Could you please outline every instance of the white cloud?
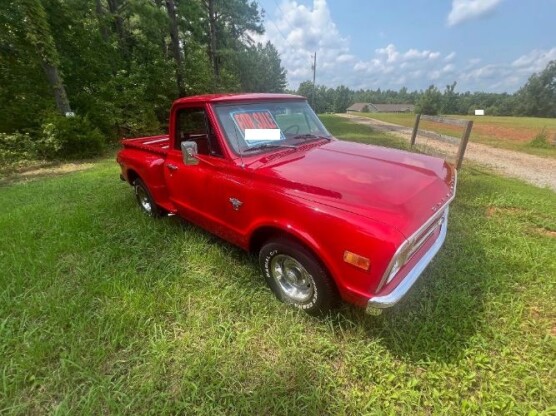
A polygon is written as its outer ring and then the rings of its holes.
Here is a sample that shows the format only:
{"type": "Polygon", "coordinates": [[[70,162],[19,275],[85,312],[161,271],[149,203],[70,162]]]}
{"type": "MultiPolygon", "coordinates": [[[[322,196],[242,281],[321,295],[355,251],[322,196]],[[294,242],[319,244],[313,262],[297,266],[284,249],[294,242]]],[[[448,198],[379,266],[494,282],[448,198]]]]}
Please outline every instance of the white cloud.
{"type": "Polygon", "coordinates": [[[448,54],[444,59],[444,61],[449,62],[453,60],[456,56],[456,53],[454,52],[452,52],[448,54]]]}
{"type": "Polygon", "coordinates": [[[447,19],[448,26],[453,26],[461,23],[470,20],[489,14],[500,4],[502,0],[452,0],[452,7],[447,19]]]}
{"type": "Polygon", "coordinates": [[[483,90],[490,91],[514,91],[523,85],[527,80],[531,74],[542,71],[550,61],[556,59],[556,47],[548,50],[540,50],[536,49],[519,57],[512,62],[508,63],[490,64],[479,66],[480,60],[471,60],[466,71],[461,71],[460,78],[465,84],[482,87],[483,90]]]}
{"type": "Polygon", "coordinates": [[[283,0],[276,13],[276,18],[266,19],[266,34],[255,39],[262,41],[271,40],[281,54],[283,64],[288,71],[288,78],[290,85],[295,86],[300,82],[312,78],[312,55],[317,51],[317,76],[320,82],[329,82],[339,75],[337,69],[352,64],[357,59],[349,52],[349,38],[342,36],[332,18],[326,0],[314,0],[312,8],[293,0],[283,0]]]}
{"type": "MultiPolygon", "coordinates": [[[[351,49],[349,37],[343,35],[333,20],[326,0],[314,0],[311,8],[295,0],[282,0],[274,16],[268,17],[265,22],[266,34],[254,38],[261,41],[271,40],[281,54],[282,64],[288,71],[289,88],[296,89],[301,81],[312,80],[312,54],[317,51],[317,84],[333,87],[344,85],[354,89],[389,89],[399,89],[402,85],[412,89],[424,89],[434,83],[440,88],[457,81],[457,90],[462,91],[470,90],[497,91],[514,91],[524,84],[531,74],[542,70],[551,59],[556,59],[556,47],[549,50],[534,50],[506,63],[495,63],[475,58],[458,58],[455,51],[438,51],[417,48],[399,49],[393,42],[370,51],[366,56],[356,56],[351,49]]],[[[494,4],[493,0],[484,0],[483,3],[494,4]]],[[[453,3],[475,3],[471,1],[463,2],[457,1],[453,3]]]]}
{"type": "Polygon", "coordinates": [[[392,43],[383,48],[376,49],[369,60],[360,60],[354,65],[353,70],[356,75],[353,79],[357,81],[362,88],[392,88],[396,89],[403,85],[413,88],[423,88],[437,81],[444,82],[443,78],[454,72],[455,66],[450,63],[446,63],[442,56],[441,52],[411,48],[406,51],[401,51],[392,43]]]}
{"type": "Polygon", "coordinates": [[[520,69],[524,69],[533,72],[537,72],[542,71],[551,60],[556,60],[556,47],[546,51],[536,49],[527,54],[520,57],[512,62],[512,67],[520,69]]]}

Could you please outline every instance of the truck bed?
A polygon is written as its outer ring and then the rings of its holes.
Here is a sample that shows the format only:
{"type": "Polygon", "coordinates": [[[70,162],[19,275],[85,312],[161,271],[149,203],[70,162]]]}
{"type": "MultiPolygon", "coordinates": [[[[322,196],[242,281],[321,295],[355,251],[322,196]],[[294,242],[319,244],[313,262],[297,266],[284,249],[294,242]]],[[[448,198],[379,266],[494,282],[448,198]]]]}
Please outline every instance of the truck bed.
{"type": "Polygon", "coordinates": [[[124,139],[121,141],[124,147],[125,148],[129,148],[136,149],[149,152],[154,154],[166,156],[168,152],[169,148],[169,135],[156,135],[158,136],[153,136],[137,138],[132,138],[124,139]]]}

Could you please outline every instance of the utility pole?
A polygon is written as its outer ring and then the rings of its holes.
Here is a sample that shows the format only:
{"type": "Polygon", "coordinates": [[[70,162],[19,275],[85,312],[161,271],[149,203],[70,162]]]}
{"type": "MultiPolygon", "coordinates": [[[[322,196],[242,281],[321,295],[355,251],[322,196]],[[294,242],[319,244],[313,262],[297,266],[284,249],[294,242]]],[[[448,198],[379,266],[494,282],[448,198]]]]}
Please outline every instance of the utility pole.
{"type": "Polygon", "coordinates": [[[316,63],[317,55],[316,50],[313,57],[314,58],[312,67],[313,73],[313,98],[312,103],[313,109],[315,109],[316,99],[316,86],[315,82],[316,78],[316,63]]]}

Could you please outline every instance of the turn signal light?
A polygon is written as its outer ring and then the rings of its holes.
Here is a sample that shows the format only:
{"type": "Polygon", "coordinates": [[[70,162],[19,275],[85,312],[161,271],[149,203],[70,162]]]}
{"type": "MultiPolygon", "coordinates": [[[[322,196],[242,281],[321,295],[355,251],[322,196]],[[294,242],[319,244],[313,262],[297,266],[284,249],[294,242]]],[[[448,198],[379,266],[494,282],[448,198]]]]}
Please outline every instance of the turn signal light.
{"type": "Polygon", "coordinates": [[[345,262],[366,271],[369,270],[370,266],[370,259],[367,258],[346,250],[344,253],[343,258],[345,262]]]}

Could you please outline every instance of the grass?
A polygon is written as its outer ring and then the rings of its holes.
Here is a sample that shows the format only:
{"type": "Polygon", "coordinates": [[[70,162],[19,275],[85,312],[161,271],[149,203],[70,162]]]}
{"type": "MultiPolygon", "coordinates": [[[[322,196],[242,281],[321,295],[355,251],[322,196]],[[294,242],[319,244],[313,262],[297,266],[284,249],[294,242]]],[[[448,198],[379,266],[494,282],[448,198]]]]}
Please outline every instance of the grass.
{"type": "MultiPolygon", "coordinates": [[[[118,180],[118,170],[112,158],[78,172],[0,186],[0,267],[0,414],[278,414],[553,414],[556,410],[555,358],[556,194],[468,167],[461,173],[458,194],[450,214],[450,228],[444,248],[403,303],[379,317],[366,316],[361,310],[348,306],[317,320],[277,302],[264,283],[254,258],[173,216],[155,221],[140,214],[129,187],[118,180]]],[[[369,136],[368,130],[329,115],[323,119],[332,132],[341,138],[388,144],[388,136],[369,136]]]]}
{"type": "MultiPolygon", "coordinates": [[[[527,117],[467,116],[449,116],[449,117],[472,120],[474,123],[470,139],[473,142],[481,143],[496,147],[523,152],[540,156],[556,158],[556,145],[550,145],[543,147],[531,146],[531,143],[540,132],[546,132],[549,141],[556,137],[556,119],[527,117]]],[[[389,113],[363,113],[359,115],[413,128],[416,114],[389,113]]],[[[446,135],[450,135],[460,138],[464,130],[460,127],[442,124],[421,119],[420,128],[446,135]]]]}
{"type": "Polygon", "coordinates": [[[394,147],[399,149],[410,150],[409,142],[395,136],[380,132],[371,130],[369,126],[352,123],[346,119],[333,115],[324,114],[318,116],[332,134],[336,137],[351,141],[389,147],[394,147]]]}

